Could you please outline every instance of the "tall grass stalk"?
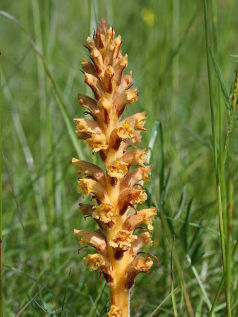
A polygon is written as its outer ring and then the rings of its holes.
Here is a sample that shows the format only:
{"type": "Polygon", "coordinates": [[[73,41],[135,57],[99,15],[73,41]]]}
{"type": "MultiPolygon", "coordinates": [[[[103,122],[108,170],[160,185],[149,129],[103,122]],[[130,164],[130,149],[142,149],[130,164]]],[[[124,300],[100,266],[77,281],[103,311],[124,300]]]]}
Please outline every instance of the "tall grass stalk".
{"type": "Polygon", "coordinates": [[[37,215],[40,222],[40,227],[42,232],[46,230],[45,226],[46,222],[45,213],[41,213],[44,209],[41,189],[38,182],[34,180],[38,179],[35,166],[35,163],[32,152],[29,146],[27,137],[21,122],[20,117],[15,104],[15,99],[6,81],[4,74],[2,74],[4,81],[4,88],[3,90],[5,98],[9,107],[13,122],[15,131],[20,143],[28,169],[30,177],[32,184],[34,196],[36,204],[37,211],[37,215]]]}
{"type": "MultiPolygon", "coordinates": [[[[160,150],[160,188],[159,202],[155,201],[154,202],[155,205],[160,212],[159,214],[161,219],[162,224],[166,239],[169,245],[173,245],[173,234],[169,225],[165,210],[165,201],[166,193],[165,179],[164,150],[164,145],[163,128],[161,122],[160,122],[159,126],[160,150]]],[[[176,251],[176,248],[173,253],[174,264],[177,271],[184,300],[188,316],[190,317],[194,317],[194,313],[189,294],[187,290],[187,285],[184,278],[184,274],[176,251]]],[[[171,295],[172,297],[172,292],[171,295]]]]}
{"type": "MultiPolygon", "coordinates": [[[[222,289],[224,285],[225,281],[225,275],[224,273],[220,282],[214,299],[212,305],[211,309],[210,309],[208,317],[211,317],[212,316],[214,311],[219,297],[222,289]]],[[[237,240],[233,248],[232,253],[232,260],[233,260],[235,256],[237,251],[238,251],[238,240],[237,240]]]]}
{"type": "MultiPolygon", "coordinates": [[[[230,176],[228,192],[229,201],[227,206],[227,190],[225,170],[226,170],[226,160],[228,152],[230,135],[232,130],[233,122],[234,115],[236,106],[236,100],[233,99],[235,95],[233,91],[233,93],[231,102],[222,74],[222,73],[215,59],[213,54],[211,50],[211,57],[212,57],[217,80],[221,84],[218,87],[218,99],[219,133],[219,170],[221,182],[222,194],[222,205],[224,217],[224,231],[226,239],[226,250],[227,254],[226,259],[226,270],[225,274],[226,280],[226,296],[227,316],[232,316],[231,307],[231,295],[232,257],[231,259],[232,247],[231,224],[232,218],[232,206],[233,202],[232,195],[232,179],[230,176]],[[223,132],[224,118],[224,103],[229,110],[228,125],[227,134],[225,138],[225,145],[224,142],[223,132]],[[221,91],[223,94],[223,98],[221,98],[221,91]]],[[[214,21],[217,19],[217,6],[215,9],[215,4],[213,0],[212,3],[211,10],[214,16],[212,16],[212,20],[214,43],[214,49],[218,52],[218,45],[217,28],[214,21]]],[[[228,5],[227,14],[226,12],[225,18],[226,34],[229,34],[229,30],[228,25],[231,25],[229,20],[231,7],[232,6],[228,5]]],[[[222,46],[225,51],[229,50],[226,44],[222,43],[222,46]]],[[[236,86],[234,82],[234,91],[236,86]]]]}
{"type": "MultiPolygon", "coordinates": [[[[186,308],[187,313],[189,317],[194,317],[194,313],[189,294],[187,290],[187,284],[185,281],[184,276],[183,269],[181,266],[176,250],[174,250],[174,255],[173,255],[175,267],[177,271],[183,296],[186,308]]],[[[168,221],[165,214],[164,207],[162,206],[158,206],[156,202],[155,203],[156,207],[160,210],[160,215],[163,226],[163,228],[167,238],[169,244],[172,245],[173,239],[173,238],[170,227],[169,226],[168,221]]],[[[171,295],[172,297],[172,292],[171,295]]]]}
{"type": "MultiPolygon", "coordinates": [[[[180,0],[173,0],[173,12],[172,31],[173,47],[173,51],[175,51],[179,41],[180,35],[180,0]]],[[[179,86],[179,56],[180,55],[176,54],[173,60],[172,65],[172,71],[173,79],[172,77],[173,91],[173,97],[171,111],[172,115],[174,113],[174,109],[177,99],[177,93],[179,86]]]]}
{"type": "Polygon", "coordinates": [[[175,294],[174,287],[174,282],[173,265],[173,256],[175,240],[174,238],[173,240],[171,252],[171,257],[170,261],[171,261],[170,265],[171,275],[171,293],[172,301],[174,316],[177,317],[178,317],[178,312],[177,307],[175,294]]]}
{"type": "MultiPolygon", "coordinates": [[[[47,149],[47,153],[51,155],[53,154],[53,138],[51,116],[52,101],[50,97],[51,93],[49,84],[46,80],[46,75],[43,66],[35,54],[36,58],[38,75],[39,97],[41,125],[41,150],[42,162],[44,161],[45,149],[47,149]]],[[[51,34],[49,18],[50,20],[50,4],[48,0],[42,5],[42,9],[40,11],[39,0],[32,0],[33,19],[35,32],[35,41],[40,51],[44,54],[47,65],[50,65],[50,59],[52,47],[50,41],[54,42],[54,38],[51,36],[47,36],[51,34]],[[42,23],[42,16],[45,16],[44,23],[42,23]],[[42,30],[44,27],[44,33],[42,30]]],[[[49,168],[44,179],[42,176],[45,191],[44,192],[47,203],[47,215],[48,241],[50,249],[52,249],[54,237],[53,238],[54,228],[53,224],[54,222],[54,199],[55,195],[54,180],[54,173],[53,169],[54,163],[52,158],[49,164],[49,168]]],[[[51,33],[55,35],[55,31],[51,33]]]]}
{"type": "Polygon", "coordinates": [[[209,88],[209,97],[210,107],[211,121],[212,135],[213,145],[214,165],[216,177],[217,191],[218,198],[219,220],[219,224],[221,244],[223,264],[223,268],[225,269],[226,256],[225,247],[224,225],[223,216],[222,206],[221,187],[218,170],[218,161],[216,141],[215,118],[214,106],[213,91],[213,87],[211,69],[209,51],[210,46],[209,42],[208,25],[207,2],[206,0],[203,0],[204,16],[205,38],[206,45],[207,67],[208,78],[209,88]]]}
{"type": "MultiPolygon", "coordinates": [[[[231,256],[232,240],[231,231],[232,221],[233,199],[233,186],[232,179],[230,176],[228,192],[229,202],[227,208],[227,221],[226,236],[227,234],[226,243],[226,248],[227,252],[226,261],[226,269],[224,273],[223,277],[220,283],[210,311],[209,316],[211,316],[217,302],[220,293],[225,280],[226,282],[226,289],[227,311],[227,315],[232,317],[231,304],[231,292],[232,270],[232,258],[236,252],[237,242],[235,246],[231,256]]],[[[228,121],[228,126],[227,133],[225,141],[224,150],[224,156],[221,157],[220,164],[220,172],[222,179],[224,183],[224,191],[223,195],[226,195],[225,172],[226,163],[226,159],[228,152],[229,141],[233,126],[234,115],[236,108],[237,101],[238,79],[238,72],[237,70],[233,86],[233,91],[231,99],[230,106],[228,121]]],[[[221,146],[220,152],[223,153],[223,143],[220,143],[222,147],[221,146]]],[[[219,119],[219,129],[220,127],[220,117],[219,119]]]]}
{"type": "MultiPolygon", "coordinates": [[[[236,106],[237,98],[238,82],[237,75],[234,85],[234,89],[231,102],[229,102],[229,99],[222,76],[221,72],[210,47],[208,29],[208,25],[207,2],[204,0],[204,13],[205,35],[206,41],[207,63],[208,76],[210,101],[212,134],[213,138],[213,145],[215,164],[216,179],[218,200],[220,234],[223,260],[223,267],[225,278],[226,304],[227,316],[232,317],[231,306],[231,278],[232,274],[231,257],[231,226],[232,204],[233,198],[232,191],[232,180],[230,180],[229,191],[229,203],[227,208],[227,187],[226,182],[225,169],[228,152],[230,136],[231,134],[236,106]],[[220,85],[218,88],[218,115],[219,137],[219,152],[217,155],[216,142],[214,104],[213,90],[210,60],[210,56],[209,51],[211,55],[215,69],[216,76],[220,85]],[[223,134],[223,120],[224,112],[223,110],[220,90],[222,89],[225,101],[228,105],[229,110],[228,127],[224,145],[223,134]]],[[[213,31],[215,47],[217,49],[217,39],[215,26],[213,24],[213,31]]],[[[211,10],[214,10],[213,5],[211,10]]],[[[216,296],[214,300],[216,302],[216,296]]]]}
{"type": "MultiPolygon", "coordinates": [[[[50,163],[49,171],[46,176],[47,186],[47,193],[49,220],[48,219],[49,233],[49,244],[52,250],[54,242],[54,232],[55,210],[54,208],[55,200],[54,171],[55,161],[54,157],[50,163]]],[[[52,47],[50,43],[51,41],[55,41],[54,37],[56,33],[51,29],[52,25],[51,25],[50,21],[54,7],[49,1],[45,2],[44,13],[45,19],[43,36],[45,47],[45,53],[47,64],[50,65],[51,63],[52,47]],[[48,36],[49,35],[53,34],[53,36],[48,36]]],[[[53,112],[52,109],[54,101],[51,97],[51,91],[50,86],[48,81],[46,84],[46,91],[49,105],[46,109],[46,117],[47,145],[48,153],[53,156],[53,137],[52,116],[53,112]]],[[[53,259],[53,263],[55,262],[53,259]]]]}
{"type": "Polygon", "coordinates": [[[231,178],[229,181],[229,190],[228,209],[228,213],[227,232],[227,256],[226,275],[226,280],[227,306],[227,314],[228,316],[232,316],[231,309],[231,290],[232,270],[232,263],[231,259],[232,253],[232,239],[231,235],[232,227],[232,223],[233,203],[233,183],[231,178]]]}
{"type": "MultiPolygon", "coordinates": [[[[222,202],[221,175],[218,162],[218,158],[216,142],[216,129],[215,114],[214,105],[213,88],[211,68],[210,61],[210,57],[209,50],[210,52],[209,33],[208,17],[207,6],[207,1],[203,0],[204,8],[204,20],[205,34],[206,48],[207,64],[207,68],[209,88],[209,97],[210,105],[211,121],[212,135],[213,145],[214,163],[216,178],[217,193],[218,199],[219,220],[219,224],[221,244],[223,264],[223,269],[226,273],[226,257],[225,236],[224,223],[224,219],[224,215],[222,202]]],[[[219,114],[219,131],[221,135],[221,114],[219,114]]],[[[228,299],[227,292],[226,294],[226,299],[228,299]]],[[[221,109],[220,105],[218,110],[222,110],[221,109]]]]}
{"type": "MultiPolygon", "coordinates": [[[[35,55],[36,59],[37,68],[38,90],[38,99],[40,114],[40,119],[41,123],[40,128],[40,153],[39,153],[41,164],[44,160],[47,134],[46,127],[46,118],[47,108],[46,101],[47,103],[46,96],[46,89],[45,76],[44,69],[39,59],[35,55]]],[[[41,28],[40,13],[38,0],[32,0],[32,6],[33,18],[35,38],[35,42],[41,52],[43,53],[43,45],[41,28]]],[[[39,181],[41,186],[41,192],[43,195],[43,197],[47,196],[46,189],[48,186],[46,177],[41,177],[39,181]]],[[[44,214],[44,221],[46,221],[47,217],[46,209],[44,205],[42,205],[42,209],[40,211],[40,215],[44,214]]],[[[46,230],[47,223],[42,223],[41,215],[40,217],[41,229],[42,225],[46,230]]],[[[49,231],[49,240],[51,235],[49,231]]]]}
{"type": "Polygon", "coordinates": [[[230,140],[231,133],[233,128],[233,124],[236,108],[238,96],[238,68],[237,68],[234,82],[234,86],[233,91],[231,103],[231,109],[229,115],[229,119],[227,133],[225,141],[225,146],[223,164],[223,168],[225,168],[226,161],[227,159],[228,151],[230,140]]]}
{"type": "Polygon", "coordinates": [[[3,315],[3,266],[2,247],[2,112],[2,90],[1,71],[1,66],[0,68],[0,316],[2,317],[3,315]]]}

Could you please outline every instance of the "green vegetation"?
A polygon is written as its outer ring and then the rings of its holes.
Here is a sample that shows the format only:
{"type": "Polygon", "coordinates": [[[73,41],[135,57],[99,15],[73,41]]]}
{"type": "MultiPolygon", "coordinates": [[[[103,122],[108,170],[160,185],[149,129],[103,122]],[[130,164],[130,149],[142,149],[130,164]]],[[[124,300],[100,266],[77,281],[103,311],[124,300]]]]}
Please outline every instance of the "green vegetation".
{"type": "Polygon", "coordinates": [[[149,196],[148,206],[156,206],[159,211],[154,223],[154,246],[147,250],[159,259],[159,266],[155,264],[149,274],[138,276],[135,286],[132,290],[131,315],[140,317],[165,316],[238,316],[238,127],[237,84],[238,40],[237,36],[238,16],[238,2],[234,0],[208,0],[198,1],[180,0],[114,1],[96,0],[86,1],[23,0],[19,1],[2,1],[0,5],[1,69],[2,162],[2,191],[3,215],[2,224],[3,254],[3,316],[9,317],[14,316],[106,316],[109,305],[109,292],[103,280],[99,281],[98,273],[90,273],[83,263],[84,249],[78,251],[78,241],[73,235],[72,228],[96,230],[91,218],[84,219],[77,205],[85,199],[77,194],[75,170],[71,163],[72,156],[95,162],[100,162],[82,142],[75,138],[73,118],[83,116],[77,101],[77,92],[87,93],[79,62],[89,54],[83,46],[88,35],[93,33],[96,24],[103,16],[123,38],[122,52],[129,54],[129,69],[133,69],[133,79],[139,91],[139,98],[137,103],[127,107],[127,114],[146,110],[147,114],[147,133],[143,136],[142,148],[148,145],[152,167],[151,183],[145,184],[149,196]]]}

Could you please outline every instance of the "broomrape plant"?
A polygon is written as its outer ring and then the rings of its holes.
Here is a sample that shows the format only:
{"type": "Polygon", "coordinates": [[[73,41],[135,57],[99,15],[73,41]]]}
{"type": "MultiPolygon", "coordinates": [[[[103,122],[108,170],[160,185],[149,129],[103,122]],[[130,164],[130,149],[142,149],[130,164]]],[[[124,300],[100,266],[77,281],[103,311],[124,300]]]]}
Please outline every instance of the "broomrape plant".
{"type": "Polygon", "coordinates": [[[77,137],[84,140],[94,153],[98,152],[105,167],[105,170],[91,163],[73,158],[72,162],[78,169],[78,173],[85,176],[78,180],[78,189],[84,195],[91,194],[96,204],[80,204],[83,215],[93,217],[99,226],[98,232],[93,232],[74,229],[74,234],[78,236],[80,242],[88,244],[95,248],[96,253],[87,255],[83,260],[91,271],[98,270],[103,274],[110,288],[111,307],[108,316],[123,317],[129,317],[129,302],[130,290],[138,273],[149,271],[153,263],[150,257],[141,257],[144,252],[140,251],[143,246],[152,244],[151,233],[153,229],[152,218],[156,213],[156,208],[136,210],[135,205],[144,203],[147,198],[146,192],[141,183],[148,180],[151,168],[150,166],[145,166],[147,150],[142,150],[134,147],[141,141],[141,132],[145,130],[144,126],[146,118],[145,112],[135,114],[124,119],[120,119],[127,104],[132,104],[137,100],[138,94],[136,88],[131,89],[132,83],[132,73],[122,75],[128,64],[127,54],[123,56],[120,49],[122,41],[120,35],[114,39],[114,31],[112,27],[107,29],[104,21],[101,21],[93,37],[87,39],[87,47],[90,53],[91,62],[83,61],[82,66],[85,76],[85,82],[91,88],[95,99],[79,94],[78,98],[80,105],[86,109],[86,113],[91,115],[92,119],[75,118],[77,137]],[[138,166],[131,171],[131,166],[138,166]],[[147,228],[140,226],[147,224],[147,228]]]}

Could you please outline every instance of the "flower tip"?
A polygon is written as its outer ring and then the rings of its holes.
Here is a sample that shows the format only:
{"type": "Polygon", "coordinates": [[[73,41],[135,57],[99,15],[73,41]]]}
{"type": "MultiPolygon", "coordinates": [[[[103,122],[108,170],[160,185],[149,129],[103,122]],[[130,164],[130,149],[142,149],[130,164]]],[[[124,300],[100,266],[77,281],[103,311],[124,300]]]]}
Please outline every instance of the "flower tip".
{"type": "Polygon", "coordinates": [[[138,97],[138,92],[137,88],[133,88],[135,89],[130,89],[126,91],[126,98],[128,103],[133,103],[137,101],[138,97]]]}
{"type": "Polygon", "coordinates": [[[80,235],[80,230],[74,229],[73,230],[73,234],[76,235],[80,235]]]}
{"type": "Polygon", "coordinates": [[[72,164],[76,164],[80,161],[79,160],[73,157],[72,160],[72,164]]]}

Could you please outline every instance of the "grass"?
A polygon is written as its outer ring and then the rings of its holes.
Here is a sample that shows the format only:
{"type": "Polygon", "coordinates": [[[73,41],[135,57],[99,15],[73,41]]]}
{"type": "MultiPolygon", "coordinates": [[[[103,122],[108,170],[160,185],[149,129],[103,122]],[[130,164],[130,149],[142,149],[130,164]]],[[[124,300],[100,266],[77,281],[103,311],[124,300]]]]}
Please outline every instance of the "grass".
{"type": "Polygon", "coordinates": [[[74,131],[73,118],[83,114],[77,103],[77,92],[86,93],[80,68],[80,61],[88,56],[83,44],[101,17],[107,19],[124,40],[122,50],[129,54],[129,69],[133,69],[133,77],[139,90],[139,99],[132,111],[129,106],[126,112],[147,111],[147,132],[143,138],[143,145],[149,148],[149,161],[152,166],[151,183],[146,184],[149,199],[148,203],[158,207],[158,216],[155,221],[154,245],[150,250],[160,261],[159,267],[155,264],[150,274],[138,276],[131,301],[132,316],[238,316],[238,269],[237,265],[238,233],[237,209],[238,203],[238,154],[237,97],[234,93],[238,51],[237,36],[237,1],[191,1],[169,0],[127,1],[121,5],[121,1],[52,1],[24,1],[6,2],[0,5],[1,64],[2,168],[2,193],[3,211],[2,228],[3,250],[3,316],[106,316],[109,305],[108,288],[95,272],[90,274],[83,264],[84,251],[77,252],[78,245],[72,234],[72,228],[94,228],[93,221],[82,217],[78,208],[78,202],[83,202],[83,198],[78,196],[76,189],[76,178],[70,161],[73,156],[97,162],[97,156],[91,157],[90,151],[77,139],[74,131]]]}
{"type": "MultiPolygon", "coordinates": [[[[0,179],[0,316],[2,317],[3,315],[3,269],[2,264],[3,266],[2,247],[2,156],[0,156],[0,172],[1,170],[0,179]]],[[[2,105],[1,98],[2,100],[2,95],[0,92],[0,133],[1,139],[2,141],[2,105]]],[[[0,142],[0,147],[2,151],[2,142],[1,140],[0,142]]],[[[0,85],[1,83],[1,73],[0,75],[0,85]]]]}

